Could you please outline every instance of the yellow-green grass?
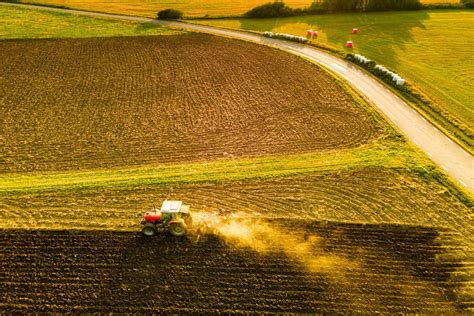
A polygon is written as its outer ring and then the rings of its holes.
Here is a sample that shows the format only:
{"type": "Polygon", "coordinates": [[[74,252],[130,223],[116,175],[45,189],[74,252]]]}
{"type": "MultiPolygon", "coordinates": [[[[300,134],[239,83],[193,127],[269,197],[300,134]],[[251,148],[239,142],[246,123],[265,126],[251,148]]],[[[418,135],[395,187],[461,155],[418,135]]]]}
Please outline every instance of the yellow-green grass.
{"type": "Polygon", "coordinates": [[[41,38],[58,38],[67,37],[71,38],[90,37],[117,36],[152,35],[168,35],[181,33],[178,31],[169,29],[156,24],[114,20],[110,19],[86,17],[73,14],[64,13],[7,6],[0,5],[0,39],[41,38]]]}
{"type": "Polygon", "coordinates": [[[349,169],[365,167],[414,168],[430,169],[423,158],[419,154],[414,154],[404,142],[388,138],[377,143],[365,145],[355,149],[348,149],[302,154],[269,156],[256,158],[245,158],[233,160],[219,160],[206,163],[196,163],[149,165],[138,167],[59,172],[6,174],[0,175],[0,196],[18,193],[42,191],[78,189],[103,187],[107,188],[120,187],[128,187],[141,184],[158,185],[167,185],[179,183],[194,183],[232,181],[256,178],[266,178],[299,175],[317,172],[327,173],[349,169]]]}
{"type": "MultiPolygon", "coordinates": [[[[150,0],[139,0],[135,1],[119,0],[104,1],[94,0],[19,0],[18,2],[38,4],[45,4],[96,11],[124,14],[154,17],[159,10],[170,8],[180,10],[184,13],[186,17],[200,17],[208,15],[213,17],[222,16],[236,16],[241,15],[256,6],[271,2],[273,0],[238,0],[234,1],[222,0],[172,0],[168,1],[150,0]]],[[[286,5],[296,8],[302,8],[307,7],[311,4],[313,0],[285,0],[286,5]]],[[[422,0],[421,3],[459,3],[459,0],[422,0]]]]}
{"type": "Polygon", "coordinates": [[[421,90],[433,103],[428,115],[468,147],[472,149],[472,140],[474,121],[474,65],[471,61],[474,44],[474,12],[463,10],[439,11],[393,12],[383,13],[326,15],[273,19],[240,19],[202,20],[196,22],[207,25],[255,31],[270,31],[304,35],[307,29],[319,30],[319,38],[313,42],[324,44],[348,52],[344,45],[349,39],[354,42],[355,47],[352,51],[363,55],[394,70],[421,90]],[[355,27],[360,28],[359,35],[352,35],[350,30],[355,27]]]}

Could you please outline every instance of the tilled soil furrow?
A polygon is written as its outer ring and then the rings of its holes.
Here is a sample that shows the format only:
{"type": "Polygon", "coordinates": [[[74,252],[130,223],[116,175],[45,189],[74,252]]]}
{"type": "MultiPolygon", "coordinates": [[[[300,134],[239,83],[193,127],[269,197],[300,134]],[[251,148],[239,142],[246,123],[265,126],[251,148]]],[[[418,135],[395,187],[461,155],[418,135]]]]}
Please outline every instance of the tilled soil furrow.
{"type": "MultiPolygon", "coordinates": [[[[318,225],[300,222],[299,231],[319,235],[318,243],[301,253],[286,250],[277,245],[273,250],[261,252],[257,249],[242,247],[218,236],[204,235],[198,240],[174,238],[164,235],[149,239],[139,236],[137,233],[46,231],[0,230],[0,241],[1,299],[0,306],[5,312],[171,312],[211,313],[216,311],[295,312],[341,313],[348,310],[371,311],[387,313],[408,313],[459,312],[470,302],[456,304],[454,292],[465,285],[464,280],[454,281],[449,276],[463,266],[455,262],[445,262],[433,259],[445,252],[442,244],[431,243],[443,233],[426,228],[373,225],[330,224],[318,225]],[[371,234],[370,239],[377,240],[376,236],[390,235],[390,241],[374,243],[378,246],[365,245],[368,230],[371,234]],[[343,247],[331,247],[329,252],[319,246],[326,243],[348,245],[343,247]],[[396,245],[398,230],[401,241],[412,235],[411,243],[407,241],[396,245]],[[322,258],[331,258],[336,261],[329,265],[322,258]]],[[[276,228],[284,221],[272,220],[276,228]]]]}

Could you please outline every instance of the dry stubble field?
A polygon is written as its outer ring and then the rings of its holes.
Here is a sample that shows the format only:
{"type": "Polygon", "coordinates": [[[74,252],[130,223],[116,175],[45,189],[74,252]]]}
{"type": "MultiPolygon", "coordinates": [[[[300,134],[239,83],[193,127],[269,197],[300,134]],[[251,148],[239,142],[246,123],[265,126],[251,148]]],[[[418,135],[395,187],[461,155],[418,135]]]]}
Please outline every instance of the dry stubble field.
{"type": "Polygon", "coordinates": [[[354,99],[339,82],[314,65],[281,52],[252,44],[190,33],[180,36],[62,40],[12,40],[0,42],[1,68],[0,131],[0,209],[2,228],[0,232],[0,310],[8,312],[108,312],[319,312],[328,314],[345,312],[418,313],[460,313],[472,308],[472,224],[472,202],[448,183],[437,178],[420,154],[414,151],[362,101],[354,99]],[[198,231],[181,240],[164,234],[148,240],[139,235],[138,222],[144,210],[166,198],[181,199],[191,204],[196,213],[198,231]],[[128,168],[159,164],[176,168],[142,177],[130,168],[130,182],[99,182],[98,175],[120,168],[126,176],[128,168]],[[199,224],[200,215],[220,206],[236,212],[237,219],[210,228],[199,224]],[[266,172],[243,175],[237,181],[225,177],[239,165],[243,159],[266,172]],[[218,158],[223,176],[212,180],[185,173],[191,171],[207,175],[213,172],[218,158]],[[92,177],[79,183],[67,183],[81,172],[92,177]],[[176,182],[161,185],[156,179],[178,177],[176,182]]]}

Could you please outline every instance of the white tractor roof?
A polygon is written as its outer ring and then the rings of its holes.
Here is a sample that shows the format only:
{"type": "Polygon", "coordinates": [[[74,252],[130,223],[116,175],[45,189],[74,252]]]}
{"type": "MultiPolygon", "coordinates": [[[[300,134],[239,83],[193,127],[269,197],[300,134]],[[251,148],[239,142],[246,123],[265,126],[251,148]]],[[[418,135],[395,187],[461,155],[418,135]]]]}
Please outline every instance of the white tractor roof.
{"type": "Polygon", "coordinates": [[[162,205],[161,208],[161,212],[168,213],[177,213],[179,212],[182,205],[182,201],[171,201],[165,200],[162,205]]]}

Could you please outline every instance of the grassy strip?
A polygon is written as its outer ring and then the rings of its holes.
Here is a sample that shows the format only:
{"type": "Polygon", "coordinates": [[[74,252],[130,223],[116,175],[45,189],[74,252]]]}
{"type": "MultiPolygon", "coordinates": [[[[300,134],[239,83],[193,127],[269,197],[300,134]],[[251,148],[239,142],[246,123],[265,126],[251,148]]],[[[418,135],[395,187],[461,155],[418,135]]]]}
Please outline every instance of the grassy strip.
{"type": "Polygon", "coordinates": [[[90,17],[67,13],[0,5],[0,14],[3,23],[0,24],[0,39],[46,38],[73,38],[96,37],[119,36],[160,35],[174,35],[184,33],[181,31],[166,28],[154,23],[144,23],[129,21],[123,21],[112,19],[90,17]]]}
{"type": "Polygon", "coordinates": [[[451,180],[447,176],[434,166],[428,166],[425,168],[421,168],[418,166],[416,167],[408,168],[409,172],[413,174],[426,181],[431,182],[433,181],[437,183],[442,187],[447,188],[450,195],[454,197],[467,207],[473,210],[474,206],[474,201],[472,195],[467,190],[461,189],[457,186],[455,186],[451,180]]]}
{"type": "Polygon", "coordinates": [[[380,143],[362,146],[356,149],[351,149],[294,155],[259,157],[261,158],[230,160],[220,160],[207,163],[201,163],[153,165],[135,168],[62,172],[54,172],[43,174],[5,174],[0,176],[0,195],[9,195],[19,193],[27,193],[56,190],[65,190],[91,188],[132,187],[138,185],[151,185],[181,183],[219,182],[223,181],[278,177],[319,172],[330,172],[359,167],[376,166],[398,168],[403,168],[408,165],[422,165],[420,155],[415,155],[399,142],[386,140],[380,143]]]}

